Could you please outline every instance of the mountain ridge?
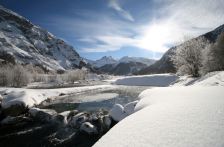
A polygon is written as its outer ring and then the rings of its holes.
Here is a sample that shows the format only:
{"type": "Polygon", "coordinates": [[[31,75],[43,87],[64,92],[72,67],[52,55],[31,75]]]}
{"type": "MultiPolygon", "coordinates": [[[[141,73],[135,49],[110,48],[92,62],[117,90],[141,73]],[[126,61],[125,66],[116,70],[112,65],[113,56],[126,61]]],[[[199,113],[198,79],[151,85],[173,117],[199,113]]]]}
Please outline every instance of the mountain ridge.
{"type": "Polygon", "coordinates": [[[116,75],[129,75],[133,74],[146,67],[149,65],[153,64],[156,60],[142,57],[133,57],[125,56],[119,59],[115,59],[111,56],[105,56],[95,61],[92,61],[87,59],[86,61],[92,65],[95,69],[101,73],[111,74],[116,75]]]}
{"type": "Polygon", "coordinates": [[[67,44],[66,42],[61,39],[59,39],[49,32],[36,25],[32,24],[29,20],[22,16],[0,5],[0,47],[1,49],[0,54],[0,58],[4,60],[8,60],[3,55],[7,54],[7,56],[11,56],[11,62],[27,65],[25,64],[31,64],[35,66],[39,66],[46,69],[55,71],[62,70],[81,68],[86,65],[85,61],[82,59],[72,46],[67,44]]]}

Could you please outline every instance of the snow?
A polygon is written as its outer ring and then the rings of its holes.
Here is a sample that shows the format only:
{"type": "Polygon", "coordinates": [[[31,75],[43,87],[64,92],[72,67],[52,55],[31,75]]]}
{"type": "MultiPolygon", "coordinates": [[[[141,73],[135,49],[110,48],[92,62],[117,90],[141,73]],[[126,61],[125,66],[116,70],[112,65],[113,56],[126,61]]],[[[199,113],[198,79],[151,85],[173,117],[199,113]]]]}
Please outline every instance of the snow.
{"type": "Polygon", "coordinates": [[[100,59],[95,61],[90,61],[89,59],[89,61],[93,66],[97,67],[101,67],[107,64],[115,64],[118,62],[110,56],[106,57],[108,56],[105,56],[100,59]]]}
{"type": "Polygon", "coordinates": [[[37,114],[41,112],[47,114],[51,115],[55,115],[57,113],[53,110],[47,109],[41,109],[37,108],[33,107],[35,108],[31,108],[30,107],[29,112],[32,117],[36,117],[37,114]]]}
{"type": "Polygon", "coordinates": [[[114,83],[118,85],[122,85],[139,86],[160,86],[158,87],[168,86],[174,82],[178,79],[178,76],[177,76],[173,74],[153,74],[151,75],[135,76],[129,76],[122,78],[117,79],[114,83]]]}
{"type": "Polygon", "coordinates": [[[119,61],[119,63],[124,63],[137,62],[142,63],[148,66],[153,65],[151,64],[155,63],[156,60],[146,58],[142,57],[133,57],[126,56],[122,57],[119,61]]]}
{"type": "MultiPolygon", "coordinates": [[[[112,89],[115,87],[111,85],[98,85],[97,86],[93,86],[77,87],[69,88],[49,89],[35,89],[15,88],[0,88],[0,94],[2,94],[6,93],[8,95],[3,95],[2,106],[3,108],[7,108],[13,105],[18,104],[23,104],[26,106],[31,107],[40,103],[48,98],[53,98],[57,97],[62,93],[67,94],[65,95],[75,94],[88,91],[106,89],[112,89]]],[[[113,97],[116,95],[110,94],[108,94],[108,96],[113,97]]]]}
{"type": "Polygon", "coordinates": [[[185,87],[171,87],[155,88],[146,90],[139,95],[140,100],[135,109],[135,113],[125,118],[116,125],[93,146],[98,147],[110,146],[117,147],[126,147],[124,146],[133,147],[145,146],[152,147],[150,146],[167,147],[188,147],[192,146],[203,147],[220,147],[224,145],[223,137],[224,137],[224,105],[223,92],[224,88],[220,86],[189,86],[185,87]]]}
{"type": "Polygon", "coordinates": [[[153,64],[153,62],[154,64],[156,60],[146,58],[142,57],[131,57],[125,56],[118,60],[113,58],[112,56],[105,56],[101,58],[101,59],[94,61],[86,59],[85,60],[89,63],[96,67],[98,67],[98,68],[108,64],[112,64],[117,65],[120,63],[127,63],[136,62],[144,64],[148,66],[153,64]]]}
{"type": "Polygon", "coordinates": [[[123,106],[119,104],[115,104],[111,110],[109,111],[109,115],[114,119],[112,120],[119,121],[120,121],[126,117],[127,115],[124,111],[124,107],[123,106]]]}
{"type": "Polygon", "coordinates": [[[224,71],[217,71],[215,72],[211,72],[207,74],[204,76],[198,78],[194,78],[187,76],[182,76],[171,86],[224,86],[224,71]]]}
{"type": "Polygon", "coordinates": [[[132,101],[134,102],[127,103],[124,107],[124,112],[128,115],[132,115],[130,114],[134,113],[135,108],[136,104],[140,101],[132,101]]]}

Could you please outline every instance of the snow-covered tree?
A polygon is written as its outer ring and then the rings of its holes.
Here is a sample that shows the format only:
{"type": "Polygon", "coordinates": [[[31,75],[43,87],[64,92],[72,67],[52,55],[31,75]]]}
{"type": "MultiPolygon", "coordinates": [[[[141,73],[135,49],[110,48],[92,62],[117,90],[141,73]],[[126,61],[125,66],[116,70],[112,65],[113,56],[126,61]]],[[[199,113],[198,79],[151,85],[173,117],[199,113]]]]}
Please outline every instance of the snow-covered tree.
{"type": "Polygon", "coordinates": [[[171,58],[176,68],[178,73],[183,75],[184,74],[192,75],[192,76],[196,77],[200,76],[200,70],[202,66],[202,50],[208,45],[208,41],[205,38],[201,37],[201,38],[190,40],[179,46],[178,45],[175,53],[171,58]]]}
{"type": "Polygon", "coordinates": [[[213,71],[217,71],[224,70],[224,33],[220,34],[215,43],[207,47],[203,55],[203,69],[204,73],[210,72],[213,71]]]}

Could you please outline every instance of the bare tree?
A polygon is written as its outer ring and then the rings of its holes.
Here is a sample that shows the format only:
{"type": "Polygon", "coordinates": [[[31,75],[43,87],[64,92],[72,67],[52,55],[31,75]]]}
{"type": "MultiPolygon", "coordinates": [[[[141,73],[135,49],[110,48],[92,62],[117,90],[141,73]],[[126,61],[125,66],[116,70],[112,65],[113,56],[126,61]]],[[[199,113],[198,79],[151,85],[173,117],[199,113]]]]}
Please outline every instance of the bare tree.
{"type": "Polygon", "coordinates": [[[201,37],[199,38],[190,40],[181,45],[177,47],[175,54],[171,58],[179,74],[186,74],[194,76],[192,77],[196,77],[200,76],[200,70],[202,66],[202,50],[208,45],[208,41],[205,38],[201,37]]]}
{"type": "Polygon", "coordinates": [[[0,85],[2,86],[6,86],[19,87],[27,85],[30,81],[30,76],[29,72],[27,72],[25,68],[22,67],[24,66],[18,65],[5,65],[0,68],[0,85]]]}

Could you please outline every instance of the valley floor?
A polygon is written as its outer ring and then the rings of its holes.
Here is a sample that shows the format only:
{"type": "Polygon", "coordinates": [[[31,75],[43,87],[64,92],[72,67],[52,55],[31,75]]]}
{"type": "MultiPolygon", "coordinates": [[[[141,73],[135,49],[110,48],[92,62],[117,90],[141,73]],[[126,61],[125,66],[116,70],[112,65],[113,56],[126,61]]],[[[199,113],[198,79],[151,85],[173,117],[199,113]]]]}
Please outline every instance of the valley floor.
{"type": "Polygon", "coordinates": [[[44,89],[12,88],[0,88],[0,94],[3,98],[2,103],[2,108],[6,109],[16,104],[22,104],[31,107],[41,104],[44,100],[49,105],[56,103],[84,103],[89,104],[81,108],[100,105],[111,108],[113,104],[120,103],[123,105],[131,101],[140,100],[133,109],[133,114],[123,119],[98,141],[95,145],[100,147],[109,146],[165,146],[204,146],[221,146],[224,144],[223,139],[224,133],[223,129],[224,123],[224,108],[223,110],[224,100],[223,98],[224,94],[224,72],[212,72],[200,78],[193,78],[185,76],[180,77],[172,74],[163,74],[140,76],[116,77],[103,81],[104,85],[96,84],[98,85],[66,88],[44,89]],[[116,99],[118,101],[112,101],[116,99]],[[110,105],[108,107],[108,101],[110,105]]]}

